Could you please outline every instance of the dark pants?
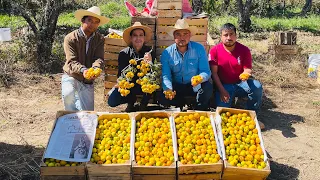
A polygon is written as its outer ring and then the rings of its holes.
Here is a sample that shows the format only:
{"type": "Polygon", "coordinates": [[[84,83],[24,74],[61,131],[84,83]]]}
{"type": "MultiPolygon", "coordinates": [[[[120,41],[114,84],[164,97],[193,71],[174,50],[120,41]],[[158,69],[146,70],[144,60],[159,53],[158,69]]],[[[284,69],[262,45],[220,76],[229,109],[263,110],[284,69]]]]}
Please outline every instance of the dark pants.
{"type": "Polygon", "coordinates": [[[207,81],[203,83],[201,83],[201,88],[197,91],[199,92],[194,92],[191,84],[183,84],[173,83],[173,91],[176,91],[176,95],[173,100],[166,99],[164,94],[163,93],[159,93],[159,98],[160,104],[166,107],[168,107],[171,105],[180,107],[185,105],[185,99],[183,99],[187,96],[191,96],[194,97],[196,101],[196,105],[195,109],[198,110],[207,110],[209,107],[209,102],[211,97],[213,93],[213,86],[211,82],[207,81]]]}
{"type": "Polygon", "coordinates": [[[115,88],[113,92],[111,94],[108,99],[108,105],[111,107],[115,107],[121,104],[126,104],[124,103],[133,104],[135,103],[137,99],[136,95],[143,95],[143,97],[140,103],[141,104],[147,105],[151,97],[151,94],[142,93],[141,86],[137,84],[136,83],[134,87],[130,89],[130,92],[126,97],[122,96],[118,90],[118,88],[115,88]]]}

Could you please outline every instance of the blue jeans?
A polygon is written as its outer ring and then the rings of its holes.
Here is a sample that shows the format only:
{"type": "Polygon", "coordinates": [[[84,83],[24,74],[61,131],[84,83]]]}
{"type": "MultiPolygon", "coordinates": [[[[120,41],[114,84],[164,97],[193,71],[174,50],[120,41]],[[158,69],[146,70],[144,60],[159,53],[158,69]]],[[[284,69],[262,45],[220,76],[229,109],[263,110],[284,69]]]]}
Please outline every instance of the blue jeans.
{"type": "Polygon", "coordinates": [[[141,104],[147,105],[151,97],[151,94],[147,94],[142,92],[141,87],[139,84],[135,84],[135,86],[134,87],[130,89],[130,92],[126,97],[122,96],[116,87],[111,93],[108,99],[108,105],[111,107],[115,107],[121,104],[126,104],[124,103],[132,104],[132,105],[136,102],[137,98],[136,95],[143,95],[143,97],[140,103],[141,104]]]}
{"type": "Polygon", "coordinates": [[[198,110],[207,110],[209,107],[209,102],[213,92],[213,85],[211,82],[207,81],[202,83],[201,84],[201,88],[196,92],[193,91],[193,88],[191,84],[183,84],[173,83],[173,91],[176,91],[176,95],[173,100],[166,99],[164,94],[163,93],[159,93],[159,103],[166,107],[168,107],[171,105],[177,106],[181,107],[181,106],[185,105],[185,103],[184,98],[187,96],[191,96],[195,98],[196,100],[196,105],[195,109],[198,110]]]}
{"type": "Polygon", "coordinates": [[[248,81],[242,81],[236,84],[223,84],[223,86],[230,96],[230,101],[226,103],[220,100],[220,92],[216,91],[215,97],[216,103],[217,106],[224,107],[230,107],[232,103],[232,100],[236,97],[248,97],[248,100],[245,108],[249,110],[253,110],[255,111],[259,110],[262,100],[263,89],[261,84],[259,81],[251,79],[246,80],[248,81]]]}
{"type": "Polygon", "coordinates": [[[66,74],[64,74],[63,73],[61,82],[62,94],[62,99],[64,104],[65,110],[74,111],[93,111],[94,109],[94,85],[92,84],[86,84],[82,82],[81,82],[74,78],[66,74]]]}

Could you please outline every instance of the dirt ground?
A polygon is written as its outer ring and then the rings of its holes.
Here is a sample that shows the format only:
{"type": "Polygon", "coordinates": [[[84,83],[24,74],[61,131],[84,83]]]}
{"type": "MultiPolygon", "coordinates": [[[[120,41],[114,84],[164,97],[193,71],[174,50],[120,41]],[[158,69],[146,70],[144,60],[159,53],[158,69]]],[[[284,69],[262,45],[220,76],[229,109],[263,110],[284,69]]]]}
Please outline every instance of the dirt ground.
{"type": "MultiPolygon", "coordinates": [[[[55,117],[56,112],[63,109],[60,90],[60,82],[61,74],[42,76],[21,73],[17,75],[16,83],[9,88],[0,88],[0,180],[13,179],[20,179],[29,180],[38,179],[40,173],[39,164],[48,140],[55,117]]],[[[273,180],[285,179],[290,180],[298,179],[305,180],[311,180],[320,179],[320,174],[316,173],[319,168],[320,156],[320,85],[316,88],[300,90],[294,89],[278,89],[272,86],[264,86],[264,93],[265,95],[261,112],[258,115],[258,119],[266,124],[266,128],[262,134],[267,152],[271,161],[271,173],[268,179],[273,180]]],[[[125,107],[111,109],[108,107],[104,101],[103,95],[104,91],[102,78],[100,78],[96,84],[95,89],[95,107],[96,111],[105,112],[117,112],[125,107]]]]}

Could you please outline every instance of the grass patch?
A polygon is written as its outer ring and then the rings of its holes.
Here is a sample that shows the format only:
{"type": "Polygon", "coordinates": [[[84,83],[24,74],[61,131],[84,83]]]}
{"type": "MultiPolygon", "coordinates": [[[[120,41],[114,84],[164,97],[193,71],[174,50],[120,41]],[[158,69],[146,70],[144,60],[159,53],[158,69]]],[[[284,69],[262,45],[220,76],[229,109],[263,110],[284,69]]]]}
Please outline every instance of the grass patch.
{"type": "MultiPolygon", "coordinates": [[[[311,15],[307,17],[301,17],[297,16],[290,18],[282,17],[264,18],[253,16],[251,18],[254,32],[259,32],[287,30],[296,30],[314,33],[319,35],[320,31],[320,24],[315,22],[320,22],[320,16],[312,15],[311,15]]],[[[228,22],[233,24],[238,27],[237,17],[229,16],[221,16],[217,17],[213,17],[210,22],[209,27],[210,32],[215,34],[219,34],[219,28],[224,24],[228,22]]]]}
{"type": "Polygon", "coordinates": [[[14,31],[27,25],[27,22],[24,20],[25,19],[19,16],[17,16],[1,15],[0,13],[0,27],[6,27],[11,28],[12,31],[14,31]]]}

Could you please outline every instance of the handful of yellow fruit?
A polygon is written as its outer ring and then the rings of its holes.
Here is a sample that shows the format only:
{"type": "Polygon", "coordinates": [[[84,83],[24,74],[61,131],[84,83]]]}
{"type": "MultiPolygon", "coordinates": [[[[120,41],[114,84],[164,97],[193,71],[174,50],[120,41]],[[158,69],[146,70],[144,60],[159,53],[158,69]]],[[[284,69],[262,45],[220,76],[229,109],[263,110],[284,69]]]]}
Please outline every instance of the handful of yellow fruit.
{"type": "Polygon", "coordinates": [[[122,80],[118,82],[119,88],[120,89],[118,89],[122,97],[123,95],[124,97],[128,95],[130,92],[129,88],[130,90],[133,86],[134,88],[134,83],[130,83],[124,79],[122,79],[122,80]]]}
{"type": "Polygon", "coordinates": [[[49,167],[53,167],[68,166],[77,166],[81,164],[78,162],[71,162],[62,160],[58,160],[53,158],[48,158],[50,159],[45,159],[45,164],[49,167]]]}
{"type": "Polygon", "coordinates": [[[240,80],[244,81],[248,80],[248,79],[250,76],[251,75],[247,73],[243,73],[239,75],[240,80]]]}
{"type": "Polygon", "coordinates": [[[202,76],[198,75],[194,76],[193,77],[191,80],[191,85],[194,86],[195,86],[201,83],[203,80],[202,76]]]}
{"type": "Polygon", "coordinates": [[[116,117],[110,119],[99,119],[98,124],[98,128],[97,126],[95,140],[90,161],[94,163],[101,164],[119,164],[124,163],[130,159],[130,146],[131,124],[131,119],[124,119],[116,117]]]}
{"type": "Polygon", "coordinates": [[[176,94],[176,91],[169,90],[162,92],[165,94],[165,98],[167,99],[171,99],[169,100],[173,99],[176,94]]]}
{"type": "Polygon", "coordinates": [[[95,69],[91,67],[91,68],[88,69],[84,77],[84,78],[89,80],[93,78],[93,77],[97,77],[100,76],[100,75],[102,71],[100,68],[95,68],[95,69]]]}
{"type": "Polygon", "coordinates": [[[122,36],[121,36],[114,32],[110,33],[106,36],[109,38],[120,39],[122,39],[122,36]]]}
{"type": "Polygon", "coordinates": [[[264,160],[264,153],[262,148],[260,144],[260,140],[256,126],[255,120],[250,117],[247,113],[238,113],[232,114],[229,112],[225,112],[221,114],[222,123],[221,121],[222,128],[223,140],[225,146],[226,156],[228,162],[231,166],[235,166],[249,168],[254,168],[263,169],[266,167],[266,163],[264,160]]]}

